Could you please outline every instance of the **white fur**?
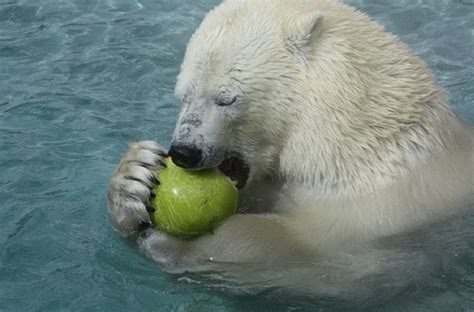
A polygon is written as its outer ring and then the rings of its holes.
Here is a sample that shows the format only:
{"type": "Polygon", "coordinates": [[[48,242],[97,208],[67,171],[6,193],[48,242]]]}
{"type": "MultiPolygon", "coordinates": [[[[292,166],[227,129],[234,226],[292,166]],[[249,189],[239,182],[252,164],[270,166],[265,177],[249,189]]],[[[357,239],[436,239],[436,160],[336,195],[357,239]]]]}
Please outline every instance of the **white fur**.
{"type": "MultiPolygon", "coordinates": [[[[435,84],[433,76],[422,61],[413,55],[407,47],[363,14],[335,1],[297,1],[228,0],[209,13],[189,43],[176,87],[176,94],[184,104],[173,140],[190,140],[209,149],[208,165],[216,165],[226,150],[238,150],[250,166],[251,176],[247,189],[241,192],[241,211],[255,213],[236,215],[217,229],[215,235],[206,235],[192,241],[182,241],[151,231],[140,241],[145,250],[160,263],[166,265],[181,263],[192,265],[204,260],[240,262],[281,262],[299,260],[313,261],[319,257],[348,244],[368,242],[444,218],[474,200],[474,130],[452,114],[441,89],[435,84]],[[237,103],[224,107],[214,105],[221,95],[237,95],[237,103]],[[190,116],[201,121],[202,126],[191,126],[182,122],[190,116]]],[[[136,209],[117,202],[108,204],[112,215],[125,209],[136,209]]],[[[110,198],[118,198],[113,191],[121,178],[117,175],[112,178],[110,198]]],[[[139,188],[130,184],[129,193],[140,192],[139,188]]],[[[137,176],[144,177],[146,173],[136,170],[137,176]]],[[[120,213],[128,218],[134,214],[120,213]]],[[[136,218],[145,218],[141,212],[136,218]]]]}

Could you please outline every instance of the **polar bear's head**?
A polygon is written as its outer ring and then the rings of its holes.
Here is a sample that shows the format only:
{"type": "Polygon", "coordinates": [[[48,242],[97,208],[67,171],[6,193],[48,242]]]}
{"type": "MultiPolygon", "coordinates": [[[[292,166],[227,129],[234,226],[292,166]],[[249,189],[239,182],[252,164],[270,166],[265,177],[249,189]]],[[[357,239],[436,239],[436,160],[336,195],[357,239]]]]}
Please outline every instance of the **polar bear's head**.
{"type": "Polygon", "coordinates": [[[256,1],[233,0],[225,2],[208,14],[199,28],[190,40],[176,85],[176,95],[182,103],[182,109],[176,127],[170,153],[177,164],[186,168],[206,168],[220,166],[222,170],[233,171],[241,170],[239,178],[247,179],[249,171],[252,179],[272,172],[278,159],[282,143],[287,137],[290,116],[294,113],[291,105],[293,94],[295,72],[299,69],[294,64],[305,43],[316,33],[322,19],[320,12],[310,12],[299,18],[299,22],[289,30],[282,27],[282,20],[278,20],[256,1]]]}
{"type": "Polygon", "coordinates": [[[176,87],[176,94],[183,106],[175,131],[170,154],[178,165],[188,168],[206,168],[219,166],[228,175],[240,173],[240,180],[270,176],[283,180],[315,185],[330,192],[346,187],[356,191],[367,190],[402,173],[418,157],[423,157],[437,146],[442,146],[438,136],[440,117],[450,110],[441,91],[434,82],[432,75],[423,62],[414,56],[407,47],[366,16],[332,0],[271,1],[261,0],[227,0],[208,14],[189,42],[176,87]]]}

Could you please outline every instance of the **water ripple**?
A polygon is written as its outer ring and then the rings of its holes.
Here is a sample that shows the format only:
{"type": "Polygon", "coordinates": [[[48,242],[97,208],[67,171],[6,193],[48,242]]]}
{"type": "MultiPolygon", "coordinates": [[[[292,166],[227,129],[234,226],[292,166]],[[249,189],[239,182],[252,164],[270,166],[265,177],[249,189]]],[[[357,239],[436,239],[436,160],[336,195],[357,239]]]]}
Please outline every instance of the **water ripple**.
{"type": "MultiPolygon", "coordinates": [[[[135,249],[134,245],[122,239],[111,230],[105,206],[106,183],[129,140],[153,139],[168,145],[179,108],[172,92],[187,41],[204,15],[219,0],[98,0],[82,1],[70,0],[0,1],[0,215],[0,311],[35,311],[87,310],[238,311],[246,310],[273,311],[310,310],[331,311],[339,304],[332,299],[322,298],[316,302],[301,298],[231,295],[208,288],[205,283],[189,283],[164,273],[135,249]]],[[[430,66],[446,89],[455,110],[467,120],[474,123],[474,35],[474,6],[471,0],[395,0],[347,0],[352,4],[366,12],[410,45],[430,66]]],[[[408,294],[404,292],[396,303],[383,305],[386,311],[403,309],[404,301],[408,310],[452,306],[474,310],[474,245],[465,245],[465,238],[474,236],[472,227],[466,227],[457,238],[442,246],[448,255],[457,252],[456,261],[441,267],[430,288],[416,290],[423,300],[407,301],[408,294]]],[[[223,288],[232,288],[232,284],[224,284],[223,288]]],[[[433,241],[442,241],[438,236],[433,241]]]]}

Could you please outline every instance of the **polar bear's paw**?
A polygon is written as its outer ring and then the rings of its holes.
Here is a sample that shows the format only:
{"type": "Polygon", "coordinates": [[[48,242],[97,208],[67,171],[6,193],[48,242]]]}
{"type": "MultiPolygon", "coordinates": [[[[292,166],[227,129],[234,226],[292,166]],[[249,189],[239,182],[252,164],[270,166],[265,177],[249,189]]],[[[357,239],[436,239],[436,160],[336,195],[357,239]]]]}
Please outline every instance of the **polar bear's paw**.
{"type": "Polygon", "coordinates": [[[138,239],[139,250],[152,259],[161,266],[162,269],[170,273],[180,273],[194,258],[192,253],[189,253],[190,249],[189,243],[187,241],[173,237],[163,232],[150,227],[142,231],[138,239]]]}
{"type": "Polygon", "coordinates": [[[150,205],[150,199],[153,195],[152,188],[159,183],[156,177],[155,173],[164,167],[163,159],[166,155],[165,151],[158,143],[151,141],[141,141],[128,144],[129,148],[115,170],[110,181],[107,197],[107,201],[108,209],[112,224],[116,230],[125,236],[138,232],[145,226],[150,225],[150,218],[148,212],[152,209],[150,205]]]}

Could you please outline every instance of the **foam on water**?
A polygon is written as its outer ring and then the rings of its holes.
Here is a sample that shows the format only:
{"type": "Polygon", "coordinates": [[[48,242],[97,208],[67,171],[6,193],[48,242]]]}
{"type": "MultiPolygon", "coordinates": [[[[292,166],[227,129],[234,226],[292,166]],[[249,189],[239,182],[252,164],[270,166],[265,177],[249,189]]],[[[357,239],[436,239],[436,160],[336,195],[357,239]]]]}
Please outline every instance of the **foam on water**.
{"type": "MultiPolygon", "coordinates": [[[[304,298],[268,299],[264,296],[236,296],[209,288],[205,284],[185,283],[189,278],[163,274],[152,262],[138,253],[133,243],[123,240],[111,230],[105,206],[105,193],[110,173],[131,140],[154,139],[167,146],[178,111],[178,104],[173,95],[173,88],[187,41],[206,12],[216,4],[218,0],[62,0],[0,0],[0,258],[0,310],[54,311],[59,310],[112,310],[116,311],[143,310],[211,311],[224,310],[290,310],[307,309],[329,311],[337,308],[337,303],[330,301],[308,301],[304,298]]],[[[405,41],[429,64],[446,90],[457,113],[474,124],[474,3],[470,0],[402,0],[392,1],[372,0],[352,0],[347,2],[368,13],[405,41]]],[[[471,244],[466,249],[469,255],[456,278],[436,281],[440,286],[435,296],[415,297],[404,303],[404,310],[434,305],[441,311],[454,302],[462,308],[474,310],[474,265],[472,256],[474,248],[471,244]]],[[[387,309],[397,310],[399,306],[389,305],[387,309]]],[[[461,232],[472,234],[472,227],[461,232]]]]}

